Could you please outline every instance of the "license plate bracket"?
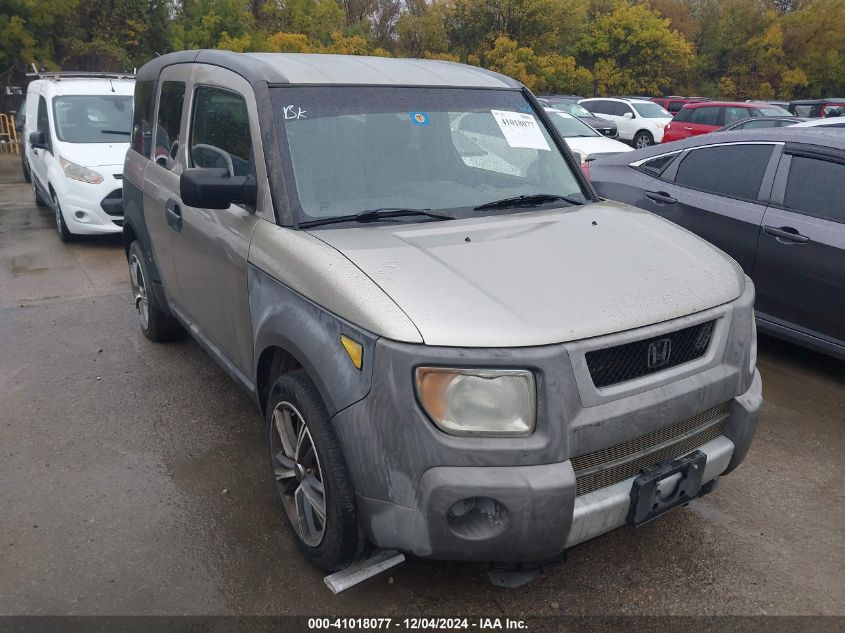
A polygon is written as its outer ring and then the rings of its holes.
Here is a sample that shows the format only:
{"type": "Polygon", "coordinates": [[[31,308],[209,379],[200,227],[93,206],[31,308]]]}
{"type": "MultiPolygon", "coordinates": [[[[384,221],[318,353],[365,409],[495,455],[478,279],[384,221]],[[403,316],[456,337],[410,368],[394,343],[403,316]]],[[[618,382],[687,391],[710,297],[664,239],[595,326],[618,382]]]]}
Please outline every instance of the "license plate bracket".
{"type": "Polygon", "coordinates": [[[680,505],[684,505],[700,494],[707,458],[703,452],[697,450],[680,458],[666,460],[645,469],[634,480],[630,496],[630,505],[627,520],[630,525],[639,526],[680,505]]]}

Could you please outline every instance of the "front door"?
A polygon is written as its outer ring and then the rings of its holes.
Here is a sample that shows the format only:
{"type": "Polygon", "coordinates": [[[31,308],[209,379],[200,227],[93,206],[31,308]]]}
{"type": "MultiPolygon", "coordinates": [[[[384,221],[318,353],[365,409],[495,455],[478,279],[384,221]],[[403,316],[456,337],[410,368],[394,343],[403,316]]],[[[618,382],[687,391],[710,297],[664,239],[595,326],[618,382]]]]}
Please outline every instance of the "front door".
{"type": "Polygon", "coordinates": [[[179,153],[180,140],[183,136],[186,123],[186,96],[191,74],[190,67],[186,65],[175,65],[164,69],[160,75],[155,112],[155,124],[152,134],[152,158],[145,172],[144,195],[145,221],[149,233],[153,255],[163,282],[170,307],[178,309],[181,299],[173,252],[177,246],[174,241],[177,222],[173,211],[178,208],[179,188],[179,178],[186,165],[179,153]]]}
{"type": "Polygon", "coordinates": [[[754,278],[757,291],[756,307],[760,318],[785,326],[793,326],[807,334],[833,342],[845,343],[845,206],[845,152],[814,153],[803,150],[793,150],[781,160],[772,197],[772,205],[766,211],[760,236],[754,278]]]}
{"type": "MultiPolygon", "coordinates": [[[[256,209],[233,203],[228,209],[216,210],[189,207],[177,199],[181,229],[174,233],[174,255],[181,296],[180,304],[204,341],[243,382],[252,374],[253,351],[247,287],[247,258],[253,229],[259,218],[255,211],[269,204],[266,187],[259,186],[256,209]]],[[[194,64],[187,134],[179,151],[189,168],[225,168],[236,176],[250,176],[265,184],[266,178],[255,98],[250,84],[239,75],[218,67],[194,64]]]]}
{"type": "MultiPolygon", "coordinates": [[[[52,149],[41,149],[31,148],[31,156],[30,167],[33,183],[41,192],[44,202],[49,202],[48,185],[48,167],[52,149]]],[[[36,116],[34,129],[42,134],[45,141],[49,148],[53,147],[47,102],[44,96],[38,96],[36,116]]]]}

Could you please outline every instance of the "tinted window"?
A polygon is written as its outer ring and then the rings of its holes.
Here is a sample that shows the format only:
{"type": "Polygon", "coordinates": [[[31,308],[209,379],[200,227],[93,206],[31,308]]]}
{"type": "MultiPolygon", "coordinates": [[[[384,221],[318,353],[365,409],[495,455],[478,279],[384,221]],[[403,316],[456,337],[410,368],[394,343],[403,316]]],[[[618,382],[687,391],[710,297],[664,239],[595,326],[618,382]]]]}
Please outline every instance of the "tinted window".
{"type": "Polygon", "coordinates": [[[46,101],[44,97],[39,97],[37,116],[37,131],[43,134],[48,145],[50,141],[50,132],[48,114],[46,101]]]}
{"type": "Polygon", "coordinates": [[[809,105],[793,105],[794,115],[802,117],[808,117],[812,114],[813,106],[809,105]]]}
{"type": "Polygon", "coordinates": [[[823,160],[793,155],[784,198],[784,206],[814,216],[823,217],[845,223],[845,207],[842,203],[845,198],[845,165],[823,160]]]}
{"type": "MultiPolygon", "coordinates": [[[[725,116],[724,123],[725,125],[753,116],[750,110],[746,108],[729,106],[729,107],[724,108],[725,116]]],[[[713,110],[717,108],[709,108],[713,110]]]]}
{"type": "Polygon", "coordinates": [[[142,81],[136,83],[135,87],[133,121],[131,143],[132,149],[146,157],[150,156],[152,128],[150,123],[153,119],[154,99],[156,83],[151,81],[142,81]]]}
{"type": "Polygon", "coordinates": [[[235,176],[246,176],[255,174],[247,105],[242,95],[226,90],[199,86],[195,93],[194,112],[191,130],[191,161],[193,166],[207,168],[226,168],[235,176]]]}
{"type": "Polygon", "coordinates": [[[683,108],[678,111],[674,118],[674,122],[689,122],[693,113],[693,109],[687,108],[683,108]]]}
{"type": "Polygon", "coordinates": [[[695,124],[710,125],[718,125],[719,113],[720,108],[716,107],[700,107],[692,109],[692,112],[690,121],[695,124]]]}
{"type": "Polygon", "coordinates": [[[616,103],[609,101],[598,101],[596,102],[591,102],[585,107],[592,112],[599,114],[613,115],[615,112],[616,103]]]}
{"type": "Polygon", "coordinates": [[[758,108],[757,111],[758,116],[781,116],[788,115],[790,112],[780,107],[772,106],[770,107],[766,107],[758,108]]]}
{"type": "Polygon", "coordinates": [[[631,108],[629,105],[619,102],[613,103],[614,108],[612,114],[620,117],[632,112],[631,108]]]}
{"type": "Polygon", "coordinates": [[[155,159],[156,163],[168,169],[173,169],[178,150],[180,129],[185,93],[185,82],[166,81],[161,84],[155,145],[155,159]]]}
{"type": "Polygon", "coordinates": [[[676,113],[683,108],[684,103],[679,101],[674,101],[669,103],[667,110],[672,113],[676,113]]]}
{"type": "Polygon", "coordinates": [[[655,175],[660,175],[665,169],[679,154],[675,153],[673,154],[665,155],[650,160],[641,164],[640,168],[655,175]]]}
{"type": "Polygon", "coordinates": [[[738,130],[743,129],[749,129],[772,128],[781,126],[782,122],[778,120],[768,119],[753,119],[736,126],[734,129],[738,130]]]}
{"type": "Polygon", "coordinates": [[[759,145],[743,144],[708,147],[691,151],[680,163],[675,180],[677,184],[726,196],[753,200],[757,198],[761,183],[773,149],[771,145],[759,145]]]}

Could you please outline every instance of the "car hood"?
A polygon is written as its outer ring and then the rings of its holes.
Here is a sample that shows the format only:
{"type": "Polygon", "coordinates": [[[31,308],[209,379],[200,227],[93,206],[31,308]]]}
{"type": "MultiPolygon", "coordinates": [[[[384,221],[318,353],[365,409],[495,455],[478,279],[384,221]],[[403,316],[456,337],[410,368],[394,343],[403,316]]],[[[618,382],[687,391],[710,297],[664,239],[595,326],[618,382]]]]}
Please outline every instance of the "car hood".
{"type": "Polygon", "coordinates": [[[634,150],[630,146],[615,140],[601,136],[595,137],[567,137],[564,139],[572,151],[577,151],[589,156],[593,154],[604,154],[616,152],[629,152],[634,150]]]}
{"type": "Polygon", "coordinates": [[[129,143],[75,143],[57,142],[57,148],[60,156],[72,162],[85,167],[91,167],[123,165],[126,153],[129,148],[129,143]]]}
{"type": "Polygon", "coordinates": [[[616,128],[616,124],[611,121],[597,117],[584,117],[580,119],[594,128],[599,129],[612,129],[616,128]]]}
{"type": "Polygon", "coordinates": [[[683,316],[726,303],[740,296],[744,288],[744,275],[732,259],[696,236],[648,212],[617,203],[603,202],[578,207],[445,222],[427,222],[408,225],[314,230],[310,233],[342,253],[382,288],[411,319],[427,345],[478,347],[508,347],[552,344],[618,332],[683,316]]]}

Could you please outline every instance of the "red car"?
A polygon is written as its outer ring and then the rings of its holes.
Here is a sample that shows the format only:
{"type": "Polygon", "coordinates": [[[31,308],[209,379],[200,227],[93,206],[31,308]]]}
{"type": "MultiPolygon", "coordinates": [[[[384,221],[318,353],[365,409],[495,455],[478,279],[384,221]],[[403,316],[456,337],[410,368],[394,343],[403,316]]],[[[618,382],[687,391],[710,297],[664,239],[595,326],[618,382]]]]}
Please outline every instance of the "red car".
{"type": "Polygon", "coordinates": [[[789,116],[789,112],[780,107],[760,102],[702,101],[685,105],[664,129],[663,143],[679,140],[711,132],[744,118],[760,116],[789,116]]]}
{"type": "Polygon", "coordinates": [[[711,100],[707,97],[694,97],[672,96],[668,96],[664,97],[654,97],[650,100],[657,103],[674,115],[683,108],[683,106],[689,103],[697,103],[711,100]]]}

